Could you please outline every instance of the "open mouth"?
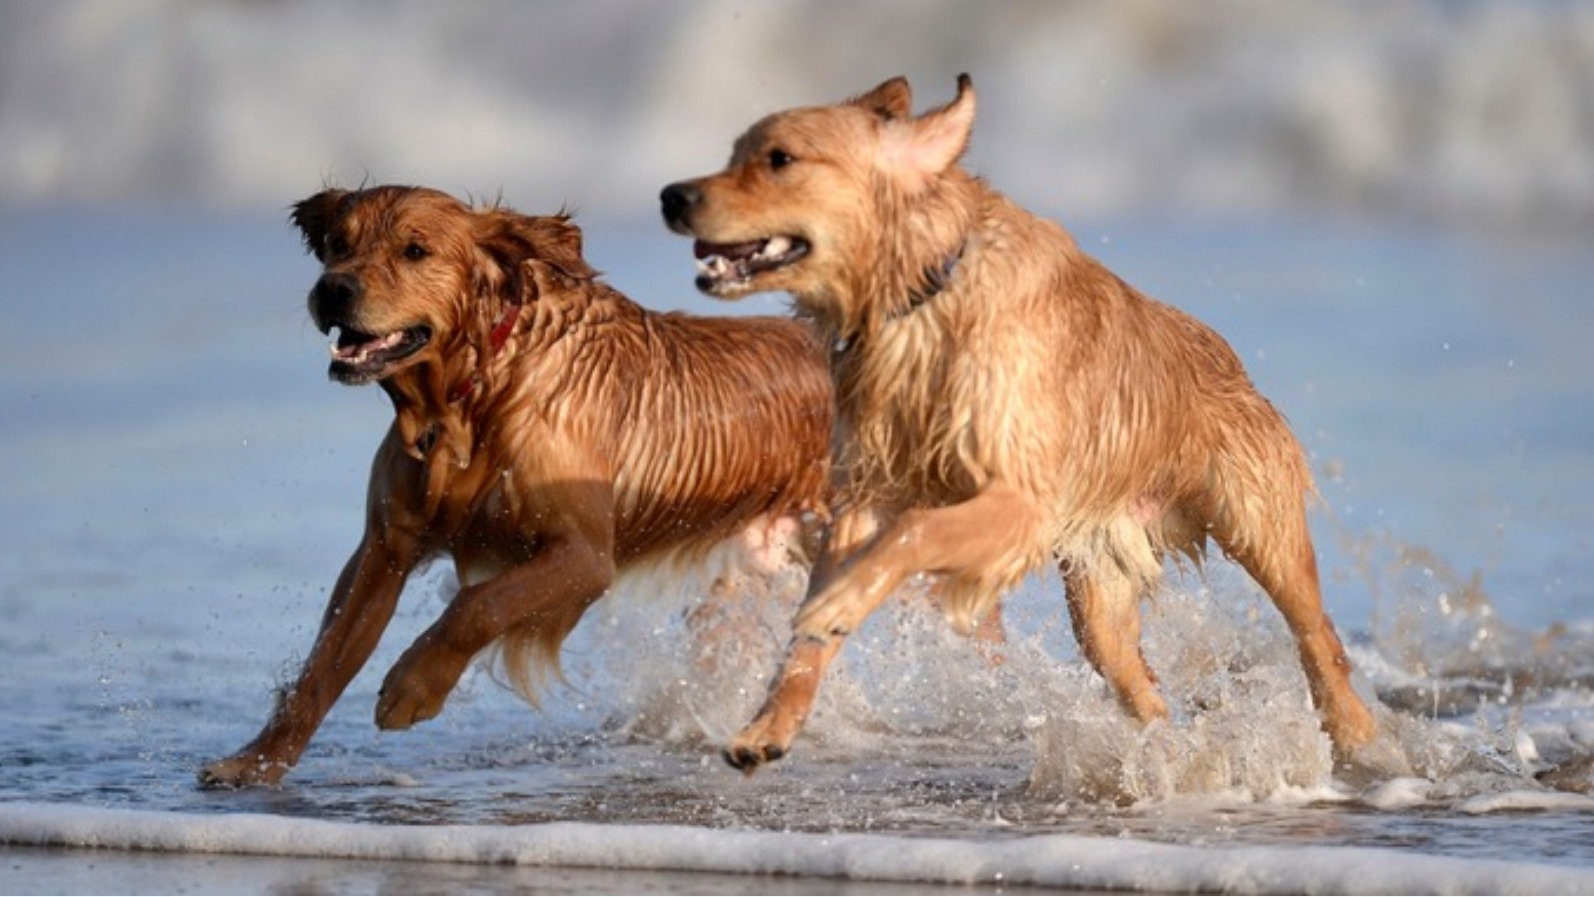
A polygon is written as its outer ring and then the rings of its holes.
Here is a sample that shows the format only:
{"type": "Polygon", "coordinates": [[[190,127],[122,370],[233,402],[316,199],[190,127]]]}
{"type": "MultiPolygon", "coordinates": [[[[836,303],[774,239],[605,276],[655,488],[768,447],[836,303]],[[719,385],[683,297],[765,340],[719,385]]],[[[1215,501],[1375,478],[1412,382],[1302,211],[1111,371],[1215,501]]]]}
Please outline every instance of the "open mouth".
{"type": "Polygon", "coordinates": [[[699,289],[712,293],[746,285],[757,275],[793,264],[809,254],[810,246],[806,240],[795,236],[775,236],[763,239],[721,244],[698,240],[693,244],[698,273],[696,283],[699,289]]]}
{"type": "Polygon", "coordinates": [[[332,360],[329,369],[329,376],[346,384],[363,384],[378,379],[396,363],[414,354],[428,343],[432,335],[430,328],[423,326],[412,327],[381,335],[367,333],[345,326],[339,326],[336,340],[329,348],[332,360]]]}

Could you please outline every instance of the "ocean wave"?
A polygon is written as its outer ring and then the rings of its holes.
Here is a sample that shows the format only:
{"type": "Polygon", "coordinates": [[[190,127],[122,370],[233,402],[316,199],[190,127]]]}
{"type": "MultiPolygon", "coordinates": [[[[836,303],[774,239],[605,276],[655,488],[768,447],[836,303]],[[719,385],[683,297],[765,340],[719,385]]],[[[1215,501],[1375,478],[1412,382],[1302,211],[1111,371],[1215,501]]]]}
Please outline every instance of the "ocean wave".
{"type": "Polygon", "coordinates": [[[857,880],[1167,893],[1325,893],[1580,894],[1594,883],[1587,871],[1536,864],[1431,857],[1371,848],[1201,848],[1136,840],[1049,835],[985,841],[839,833],[766,832],[688,827],[564,822],[517,826],[379,825],[250,814],[203,814],[106,809],[52,804],[0,804],[0,844],[222,854],[727,873],[760,876],[795,875],[857,880]]]}
{"type": "Polygon", "coordinates": [[[75,1],[0,7],[0,201],[176,201],[280,208],[324,181],[412,181],[460,192],[505,193],[520,203],[652,216],[663,183],[718,166],[736,134],[765,112],[842,98],[899,72],[913,76],[923,107],[950,96],[957,71],[973,72],[982,107],[968,163],[1030,203],[1080,214],[1147,212],[1226,214],[1301,209],[1504,226],[1594,225],[1594,9],[1570,2],[1273,4],[1255,0],[1214,3],[1002,4],[611,3],[582,5],[215,3],[75,1]]]}

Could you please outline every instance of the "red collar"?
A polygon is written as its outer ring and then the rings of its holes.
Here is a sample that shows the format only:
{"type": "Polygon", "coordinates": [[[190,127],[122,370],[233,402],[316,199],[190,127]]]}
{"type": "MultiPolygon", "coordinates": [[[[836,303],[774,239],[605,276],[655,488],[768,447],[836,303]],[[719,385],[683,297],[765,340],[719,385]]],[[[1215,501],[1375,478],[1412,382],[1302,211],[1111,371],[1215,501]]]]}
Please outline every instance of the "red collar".
{"type": "MultiPolygon", "coordinates": [[[[481,360],[483,364],[497,354],[507,342],[514,329],[523,306],[519,303],[509,303],[503,314],[490,332],[486,357],[481,360]]],[[[479,372],[475,372],[458,383],[448,394],[448,402],[452,404],[464,400],[482,380],[479,372]]]]}

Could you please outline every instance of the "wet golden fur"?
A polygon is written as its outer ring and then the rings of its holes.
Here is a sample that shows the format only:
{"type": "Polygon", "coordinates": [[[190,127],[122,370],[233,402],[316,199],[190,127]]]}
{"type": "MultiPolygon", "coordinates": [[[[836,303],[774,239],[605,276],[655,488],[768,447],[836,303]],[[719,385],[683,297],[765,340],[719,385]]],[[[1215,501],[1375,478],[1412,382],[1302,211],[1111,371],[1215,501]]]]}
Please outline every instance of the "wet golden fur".
{"type": "Polygon", "coordinates": [[[695,237],[703,267],[698,286],[727,299],[762,290],[787,290],[833,348],[830,361],[838,404],[833,525],[795,624],[794,641],[762,711],[726,750],[731,763],[747,769],[785,754],[804,722],[826,666],[843,640],[906,576],[939,573],[950,618],[964,629],[1027,574],[1051,562],[1061,565],[1078,642],[1130,713],[1147,722],[1169,714],[1139,649],[1138,601],[1159,582],[1168,551],[1199,558],[1209,539],[1248,570],[1273,597],[1300,643],[1302,660],[1327,730],[1343,752],[1365,744],[1375,731],[1371,714],[1349,686],[1349,662],[1320,603],[1316,563],[1303,509],[1313,487],[1303,454],[1281,415],[1258,393],[1223,338],[1190,316],[1142,295],[1082,251],[1061,227],[1029,214],[959,166],[976,111],[972,83],[964,76],[953,102],[914,117],[908,83],[899,77],[842,104],[777,112],[740,136],[725,171],[667,187],[661,197],[671,228],[695,237]]]}
{"type": "Polygon", "coordinates": [[[330,374],[347,383],[378,382],[394,402],[395,419],[376,455],[370,478],[365,535],[335,587],[312,652],[261,733],[235,755],[205,767],[200,780],[220,786],[275,782],[295,764],[323,717],[373,651],[410,572],[437,555],[452,557],[463,587],[437,621],[410,646],[386,677],[375,714],[382,729],[404,728],[435,715],[473,657],[495,644],[516,688],[533,698],[539,669],[556,662],[560,643],[619,574],[647,565],[691,562],[746,531],[755,542],[821,510],[832,402],[823,357],[809,328],[784,318],[699,318],[647,311],[604,283],[582,257],[580,230],[564,216],[529,217],[504,208],[471,208],[440,192],[409,187],[379,187],[360,191],[326,190],[294,206],[293,220],[325,269],[308,299],[312,317],[323,332],[338,329],[330,374]]]}

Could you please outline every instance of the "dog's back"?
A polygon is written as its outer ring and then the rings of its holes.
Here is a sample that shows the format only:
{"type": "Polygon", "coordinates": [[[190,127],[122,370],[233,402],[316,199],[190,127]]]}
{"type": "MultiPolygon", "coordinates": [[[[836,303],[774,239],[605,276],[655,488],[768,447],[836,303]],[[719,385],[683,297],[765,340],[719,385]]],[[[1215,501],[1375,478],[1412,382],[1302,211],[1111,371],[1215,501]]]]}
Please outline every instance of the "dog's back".
{"type": "Polygon", "coordinates": [[[752,516],[793,514],[822,509],[831,423],[832,388],[817,340],[806,325],[789,319],[761,317],[721,318],[650,312],[610,288],[598,287],[580,312],[548,314],[549,336],[560,345],[557,351],[540,351],[534,346],[521,355],[528,370],[517,380],[556,426],[587,432],[606,458],[615,487],[620,563],[724,537],[752,516]]]}

